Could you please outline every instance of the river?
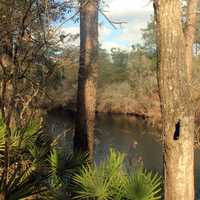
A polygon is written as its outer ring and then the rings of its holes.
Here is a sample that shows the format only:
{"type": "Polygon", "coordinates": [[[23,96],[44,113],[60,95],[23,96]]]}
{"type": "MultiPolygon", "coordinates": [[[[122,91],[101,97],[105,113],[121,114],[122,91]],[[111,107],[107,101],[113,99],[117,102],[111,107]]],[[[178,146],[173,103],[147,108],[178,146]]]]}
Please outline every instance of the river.
{"type": "MultiPolygon", "coordinates": [[[[146,169],[158,172],[162,174],[163,169],[162,164],[162,145],[160,140],[158,136],[161,135],[160,130],[153,127],[146,121],[142,119],[134,117],[135,116],[118,115],[98,114],[96,118],[95,127],[95,147],[94,158],[97,163],[102,160],[105,159],[111,147],[117,150],[126,154],[126,158],[127,162],[134,164],[138,163],[142,163],[146,169]]],[[[53,112],[48,113],[47,118],[49,133],[55,137],[59,135],[62,139],[59,145],[65,147],[66,151],[72,152],[72,141],[73,135],[72,135],[74,123],[74,114],[69,112],[65,112],[61,110],[51,111],[53,112]]],[[[196,195],[196,200],[200,200],[200,150],[195,150],[195,173],[196,195]]]]}

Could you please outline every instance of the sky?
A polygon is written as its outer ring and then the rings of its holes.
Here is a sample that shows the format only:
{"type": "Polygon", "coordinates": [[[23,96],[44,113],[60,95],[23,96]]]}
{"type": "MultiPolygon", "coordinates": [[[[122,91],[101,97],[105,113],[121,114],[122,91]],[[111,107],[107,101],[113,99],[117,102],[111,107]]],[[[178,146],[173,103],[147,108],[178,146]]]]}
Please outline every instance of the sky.
{"type": "MultiPolygon", "coordinates": [[[[99,22],[99,40],[103,48],[110,50],[113,47],[117,48],[128,49],[134,44],[138,43],[142,43],[142,34],[141,29],[146,27],[147,23],[150,19],[150,17],[153,13],[153,8],[151,0],[107,0],[104,9],[106,16],[112,21],[121,22],[125,22],[121,26],[117,26],[117,29],[113,28],[104,17],[100,13],[99,22]]],[[[75,33],[79,33],[79,26],[73,23],[69,23],[62,26],[62,31],[66,33],[70,32],[75,33]]],[[[77,42],[78,45],[78,41],[77,42]]]]}

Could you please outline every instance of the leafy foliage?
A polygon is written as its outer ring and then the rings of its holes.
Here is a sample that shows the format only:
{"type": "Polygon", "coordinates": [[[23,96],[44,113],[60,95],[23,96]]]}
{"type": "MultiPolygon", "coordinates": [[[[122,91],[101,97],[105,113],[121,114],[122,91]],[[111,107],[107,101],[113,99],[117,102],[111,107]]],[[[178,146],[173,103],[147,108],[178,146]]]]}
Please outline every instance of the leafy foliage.
{"type": "Polygon", "coordinates": [[[71,193],[73,190],[72,182],[72,178],[75,174],[79,173],[79,170],[88,162],[87,157],[87,155],[74,155],[76,156],[66,154],[63,150],[53,149],[48,159],[48,172],[49,170],[48,176],[48,180],[50,184],[50,189],[48,193],[48,198],[52,197],[54,199],[62,199],[67,197],[69,198],[71,197],[71,193]]]}
{"type": "Polygon", "coordinates": [[[76,155],[74,156],[66,154],[63,150],[57,149],[55,141],[51,141],[48,135],[44,134],[37,123],[32,122],[27,126],[26,130],[11,129],[10,142],[9,148],[11,153],[10,156],[10,161],[8,164],[8,178],[6,182],[4,173],[5,167],[4,165],[5,161],[4,154],[5,156],[5,136],[6,128],[2,120],[0,120],[0,178],[0,193],[4,193],[7,200],[17,200],[34,196],[35,195],[41,199],[55,199],[57,200],[71,197],[72,186],[71,184],[73,175],[79,172],[80,168],[87,163],[87,155],[76,155]]]}
{"type": "Polygon", "coordinates": [[[36,124],[28,124],[27,129],[20,132],[19,130],[13,128],[10,137],[10,144],[9,148],[11,153],[10,156],[10,160],[8,164],[7,168],[5,168],[5,163],[4,157],[5,153],[5,138],[6,128],[1,118],[0,125],[0,138],[1,154],[0,161],[1,165],[0,172],[1,179],[0,180],[0,193],[4,193],[6,199],[11,200],[17,200],[34,195],[35,194],[42,193],[48,189],[47,185],[46,178],[43,174],[42,167],[44,164],[45,156],[48,151],[46,145],[47,144],[36,144],[42,133],[36,124]],[[7,180],[5,183],[5,169],[7,170],[7,180]]]}
{"type": "Polygon", "coordinates": [[[123,189],[125,190],[124,195],[126,199],[133,200],[137,199],[138,200],[154,200],[161,199],[161,196],[159,195],[161,191],[161,178],[160,176],[156,174],[154,175],[150,172],[145,171],[147,170],[141,169],[137,169],[128,174],[128,175],[126,178],[126,184],[125,182],[126,187],[123,189]]]}
{"type": "Polygon", "coordinates": [[[76,191],[74,199],[89,199],[106,200],[113,199],[120,200],[124,199],[131,200],[152,200],[161,199],[160,193],[161,191],[161,178],[158,174],[153,175],[152,173],[142,169],[131,169],[131,174],[123,168],[124,156],[123,154],[116,152],[111,149],[109,157],[105,162],[101,162],[99,166],[89,166],[85,167],[81,170],[80,174],[74,176],[73,180],[76,185],[76,191]]]}

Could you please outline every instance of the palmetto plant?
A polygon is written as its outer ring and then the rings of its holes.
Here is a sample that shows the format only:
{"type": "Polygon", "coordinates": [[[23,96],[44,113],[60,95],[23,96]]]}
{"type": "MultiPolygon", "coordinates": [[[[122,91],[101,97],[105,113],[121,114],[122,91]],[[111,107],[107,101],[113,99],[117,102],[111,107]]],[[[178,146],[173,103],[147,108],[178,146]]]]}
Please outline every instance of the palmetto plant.
{"type": "Polygon", "coordinates": [[[76,195],[75,195],[74,199],[81,199],[94,198],[99,200],[116,199],[118,198],[118,194],[120,194],[122,188],[123,182],[123,173],[122,166],[124,158],[124,154],[116,153],[112,150],[111,149],[109,159],[105,162],[101,162],[99,166],[87,166],[82,169],[80,173],[73,177],[73,180],[77,187],[76,187],[75,191],[76,195]]]}
{"type": "Polygon", "coordinates": [[[62,150],[57,149],[55,141],[51,141],[48,135],[43,133],[38,124],[32,122],[24,129],[18,130],[13,128],[11,131],[9,148],[10,154],[9,164],[7,167],[7,176],[5,180],[5,126],[2,120],[0,118],[0,199],[13,200],[17,200],[29,198],[35,196],[40,199],[56,200],[67,199],[71,198],[71,192],[73,189],[71,184],[72,176],[76,173],[78,173],[80,168],[87,162],[87,155],[77,155],[73,156],[68,154],[62,150]]]}
{"type": "Polygon", "coordinates": [[[129,200],[154,200],[161,199],[160,193],[161,191],[161,178],[158,174],[153,175],[152,173],[142,169],[135,169],[127,170],[123,168],[124,156],[123,154],[116,152],[111,149],[109,158],[98,165],[84,167],[79,174],[73,177],[74,184],[76,185],[76,190],[75,194],[74,199],[85,199],[108,200],[120,200],[124,199],[129,200]]]}
{"type": "MultiPolygon", "coordinates": [[[[2,199],[11,200],[17,200],[32,196],[36,194],[42,193],[48,189],[47,178],[43,172],[43,167],[45,164],[45,156],[48,151],[47,145],[50,143],[48,142],[42,142],[43,133],[41,131],[39,127],[36,123],[30,123],[26,128],[22,130],[12,129],[11,134],[9,140],[9,150],[10,154],[9,161],[5,167],[5,134],[6,130],[4,123],[0,118],[0,194],[2,199]],[[6,173],[4,172],[6,168],[6,173]]],[[[49,139],[46,137],[46,141],[49,139]]]]}
{"type": "Polygon", "coordinates": [[[75,155],[68,154],[63,150],[54,148],[50,155],[48,159],[48,181],[50,185],[49,191],[47,193],[47,199],[61,200],[66,199],[71,199],[72,193],[74,192],[74,188],[72,184],[72,178],[74,175],[79,173],[79,172],[82,168],[84,166],[88,163],[88,157],[86,154],[80,155],[79,154],[75,155]]]}
{"type": "Polygon", "coordinates": [[[78,199],[116,200],[120,200],[124,199],[129,200],[155,200],[160,199],[161,183],[161,177],[141,169],[130,169],[128,170],[123,166],[125,157],[124,154],[115,151],[111,149],[108,159],[102,162],[98,165],[88,165],[87,155],[68,155],[62,150],[56,148],[50,140],[48,136],[44,134],[36,123],[31,123],[23,130],[17,130],[13,129],[11,132],[9,149],[10,151],[10,158],[9,162],[6,183],[4,178],[5,156],[5,127],[3,121],[0,119],[0,200],[2,195],[5,197],[1,199],[12,200],[16,200],[25,199],[36,195],[38,199],[49,200],[78,199]]]}
{"type": "Polygon", "coordinates": [[[154,174],[151,172],[146,171],[148,170],[142,169],[137,169],[133,170],[132,168],[131,172],[128,173],[125,179],[124,195],[125,199],[132,200],[156,200],[161,199],[160,193],[161,191],[161,178],[158,174],[154,174]]]}

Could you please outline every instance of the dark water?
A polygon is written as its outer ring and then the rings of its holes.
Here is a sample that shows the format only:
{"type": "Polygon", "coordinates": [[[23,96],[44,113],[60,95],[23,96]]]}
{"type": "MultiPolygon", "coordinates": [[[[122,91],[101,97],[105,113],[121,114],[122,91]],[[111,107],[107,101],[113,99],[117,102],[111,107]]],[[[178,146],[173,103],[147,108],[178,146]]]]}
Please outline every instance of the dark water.
{"type": "MultiPolygon", "coordinates": [[[[111,147],[122,152],[126,154],[126,158],[128,162],[135,163],[139,162],[143,164],[146,169],[152,170],[157,172],[162,173],[162,145],[157,136],[161,134],[160,131],[154,128],[145,121],[141,119],[136,118],[132,116],[116,115],[106,115],[102,114],[96,116],[95,131],[95,151],[94,155],[96,162],[105,159],[111,147]]],[[[72,145],[74,117],[72,113],[70,113],[59,111],[49,113],[47,119],[49,128],[49,132],[54,136],[60,135],[61,139],[61,143],[60,146],[64,146],[68,152],[72,152],[72,145]]],[[[196,195],[196,199],[200,200],[200,150],[196,150],[195,155],[195,169],[196,195]]]]}

